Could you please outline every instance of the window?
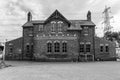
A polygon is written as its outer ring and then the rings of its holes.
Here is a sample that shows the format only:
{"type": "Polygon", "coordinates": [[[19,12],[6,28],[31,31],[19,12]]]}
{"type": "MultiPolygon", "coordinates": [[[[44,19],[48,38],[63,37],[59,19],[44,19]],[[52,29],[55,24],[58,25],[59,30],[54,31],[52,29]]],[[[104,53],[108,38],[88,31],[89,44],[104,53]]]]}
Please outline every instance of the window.
{"type": "Polygon", "coordinates": [[[31,33],[33,32],[33,28],[30,28],[28,29],[30,34],[31,33]]]}
{"type": "Polygon", "coordinates": [[[87,30],[88,28],[89,27],[85,26],[84,29],[87,30]]]}
{"type": "Polygon", "coordinates": [[[101,45],[100,48],[100,52],[103,52],[103,45],[101,45]]]}
{"type": "Polygon", "coordinates": [[[31,28],[27,29],[31,32],[33,31],[33,28],[31,28]]]}
{"type": "Polygon", "coordinates": [[[13,53],[13,49],[14,48],[10,47],[10,53],[13,53]]]}
{"type": "Polygon", "coordinates": [[[47,52],[52,52],[52,43],[48,42],[50,43],[47,43],[47,52]]]}
{"type": "Polygon", "coordinates": [[[84,52],[84,44],[80,44],[80,52],[84,52]]]}
{"type": "Polygon", "coordinates": [[[90,44],[86,44],[86,52],[90,52],[91,48],[91,45],[90,44]]]}
{"type": "Polygon", "coordinates": [[[28,31],[29,29],[29,34],[28,35],[29,37],[33,36],[33,28],[29,28],[28,31]]]}
{"type": "Polygon", "coordinates": [[[109,46],[107,44],[105,47],[106,52],[109,52],[109,46]]]}
{"type": "Polygon", "coordinates": [[[75,26],[78,27],[81,25],[78,23],[76,23],[75,26]]]}
{"type": "Polygon", "coordinates": [[[57,22],[53,21],[51,23],[52,26],[51,31],[54,32],[55,32],[55,27],[56,23],[57,22]]]}
{"type": "Polygon", "coordinates": [[[88,34],[88,27],[86,25],[84,28],[84,35],[87,36],[88,34]]]}
{"type": "Polygon", "coordinates": [[[13,53],[13,43],[9,43],[9,52],[10,54],[13,53]]]}
{"type": "Polygon", "coordinates": [[[43,25],[39,25],[39,31],[43,31],[43,25]]]}
{"type": "Polygon", "coordinates": [[[58,32],[61,32],[62,30],[62,26],[63,22],[61,21],[59,21],[58,24],[58,32]]]}
{"type": "Polygon", "coordinates": [[[34,50],[33,45],[32,43],[31,48],[31,49],[32,54],[34,50]]]}
{"type": "Polygon", "coordinates": [[[55,52],[60,52],[60,46],[59,42],[55,42],[54,44],[55,52]]]}
{"type": "Polygon", "coordinates": [[[64,42],[62,44],[62,52],[67,52],[67,44],[68,43],[64,42]]]}
{"type": "Polygon", "coordinates": [[[30,53],[30,46],[28,44],[26,47],[26,52],[29,53],[30,53]]]}

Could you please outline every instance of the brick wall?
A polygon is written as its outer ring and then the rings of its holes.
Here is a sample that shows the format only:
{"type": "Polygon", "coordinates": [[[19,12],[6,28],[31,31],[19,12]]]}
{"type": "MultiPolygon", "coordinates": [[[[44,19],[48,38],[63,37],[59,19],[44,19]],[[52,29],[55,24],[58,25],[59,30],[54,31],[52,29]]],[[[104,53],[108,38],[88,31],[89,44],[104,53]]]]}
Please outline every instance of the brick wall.
{"type": "Polygon", "coordinates": [[[22,49],[23,55],[23,59],[27,59],[28,60],[32,58],[32,53],[33,55],[32,51],[33,39],[33,27],[26,27],[28,28],[23,28],[23,40],[22,45],[23,43],[22,49]],[[29,46],[29,52],[27,52],[27,46],[29,46]]]}
{"type": "Polygon", "coordinates": [[[96,54],[95,55],[96,59],[108,60],[112,59],[110,60],[115,59],[116,55],[115,48],[115,43],[110,41],[104,40],[106,39],[96,37],[95,40],[95,52],[96,54]],[[103,50],[101,53],[100,49],[100,46],[103,46],[103,50]],[[107,53],[106,51],[106,47],[107,45],[109,49],[107,53]]]}
{"type": "Polygon", "coordinates": [[[20,38],[6,42],[6,43],[5,47],[6,45],[5,52],[6,59],[8,59],[17,60],[15,59],[20,60],[22,59],[22,37],[20,38]]]}

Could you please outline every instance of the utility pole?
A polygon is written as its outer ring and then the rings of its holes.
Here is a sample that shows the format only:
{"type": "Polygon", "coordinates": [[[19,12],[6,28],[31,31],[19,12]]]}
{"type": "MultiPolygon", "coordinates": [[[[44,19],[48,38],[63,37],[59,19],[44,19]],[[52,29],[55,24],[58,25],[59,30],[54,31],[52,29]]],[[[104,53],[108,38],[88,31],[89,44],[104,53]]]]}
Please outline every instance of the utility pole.
{"type": "Polygon", "coordinates": [[[112,27],[110,23],[110,20],[114,17],[109,15],[111,7],[109,7],[105,6],[105,10],[103,11],[104,19],[103,23],[104,25],[104,34],[107,32],[111,31],[112,27]]]}

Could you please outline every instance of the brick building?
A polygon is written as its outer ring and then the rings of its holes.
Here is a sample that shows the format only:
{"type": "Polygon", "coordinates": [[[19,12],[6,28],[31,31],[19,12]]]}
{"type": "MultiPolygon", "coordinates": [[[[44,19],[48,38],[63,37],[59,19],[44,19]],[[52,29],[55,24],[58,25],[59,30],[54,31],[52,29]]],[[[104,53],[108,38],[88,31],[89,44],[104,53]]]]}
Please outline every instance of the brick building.
{"type": "Polygon", "coordinates": [[[86,20],[69,20],[64,17],[57,9],[56,11],[51,14],[46,20],[32,20],[32,14],[29,12],[27,16],[28,17],[28,21],[22,26],[23,28],[23,37],[10,41],[6,42],[6,59],[10,59],[17,60],[17,59],[22,60],[31,60],[50,61],[93,61],[98,59],[101,60],[115,60],[115,55],[116,57],[115,50],[115,44],[113,43],[97,37],[95,37],[95,25],[91,20],[91,13],[92,12],[88,11],[86,20]]]}

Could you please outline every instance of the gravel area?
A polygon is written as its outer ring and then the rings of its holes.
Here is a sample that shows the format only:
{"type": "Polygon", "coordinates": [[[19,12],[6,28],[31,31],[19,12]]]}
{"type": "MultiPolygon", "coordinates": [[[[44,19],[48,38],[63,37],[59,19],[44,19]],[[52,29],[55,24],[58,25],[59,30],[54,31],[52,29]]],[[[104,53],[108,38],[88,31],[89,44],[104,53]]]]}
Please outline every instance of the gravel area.
{"type": "Polygon", "coordinates": [[[35,62],[19,61],[6,61],[6,64],[11,65],[13,66],[11,66],[6,68],[0,69],[0,80],[120,80],[120,62],[81,62],[77,63],[71,62],[35,62]]]}

